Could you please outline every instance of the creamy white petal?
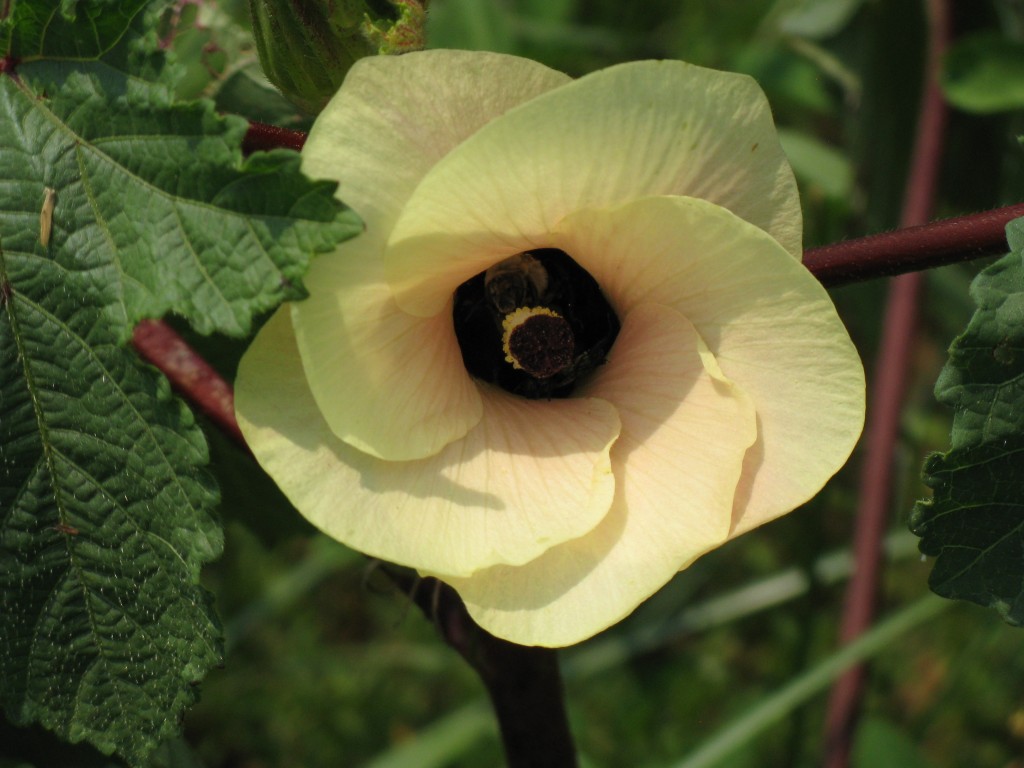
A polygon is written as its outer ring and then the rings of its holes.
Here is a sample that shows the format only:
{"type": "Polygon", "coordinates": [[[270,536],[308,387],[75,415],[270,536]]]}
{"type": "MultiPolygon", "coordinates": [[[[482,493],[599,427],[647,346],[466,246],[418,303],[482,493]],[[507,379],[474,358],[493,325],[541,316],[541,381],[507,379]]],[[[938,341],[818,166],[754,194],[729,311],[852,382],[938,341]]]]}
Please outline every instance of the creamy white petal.
{"type": "Polygon", "coordinates": [[[290,305],[295,332],[309,388],[334,434],[354,447],[378,457],[393,460],[418,459],[435,454],[451,442],[464,436],[481,419],[482,407],[477,386],[466,371],[454,332],[450,306],[433,318],[420,318],[402,312],[395,303],[374,259],[373,242],[356,240],[340,253],[314,260],[306,279],[311,288],[309,299],[290,305]]]}
{"type": "Polygon", "coordinates": [[[525,645],[561,646],[578,642],[617,622],[668,581],[682,567],[728,538],[734,491],[746,449],[755,440],[754,409],[747,396],[704,364],[707,352],[693,326],[675,310],[657,305],[642,305],[628,314],[606,365],[586,390],[586,394],[614,402],[622,420],[622,432],[611,453],[617,489],[610,513],[591,533],[556,547],[521,567],[495,566],[465,579],[441,576],[458,590],[475,620],[494,635],[525,645]]]}
{"type": "Polygon", "coordinates": [[[532,560],[551,547],[589,532],[607,513],[615,487],[608,453],[619,432],[619,417],[607,401],[589,398],[545,402],[525,400],[488,387],[482,388],[483,418],[465,437],[425,460],[402,462],[384,461],[368,455],[335,438],[306,387],[287,309],[268,321],[242,360],[236,384],[236,411],[243,434],[258,460],[303,515],[330,536],[369,555],[424,570],[466,575],[498,563],[516,564],[532,560]]]}
{"type": "Polygon", "coordinates": [[[862,430],[865,399],[864,373],[860,359],[824,288],[805,268],[762,231],[715,204],[691,198],[663,197],[635,201],[614,210],[581,211],[563,221],[556,242],[593,274],[620,313],[650,301],[672,306],[692,321],[727,376],[752,398],[758,415],[759,439],[748,454],[734,512],[734,536],[779,516],[811,498],[846,461],[862,430]]]}
{"type": "Polygon", "coordinates": [[[393,301],[383,276],[382,249],[396,216],[424,174],[453,147],[497,115],[570,79],[535,62],[505,55],[454,51],[430,51],[404,55],[361,59],[351,70],[342,88],[319,116],[303,150],[303,171],[313,177],[339,180],[337,195],[365,219],[366,231],[331,254],[317,257],[306,279],[310,298],[293,305],[293,317],[310,387],[335,435],[380,458],[405,459],[427,457],[464,434],[481,419],[481,404],[476,390],[465,371],[445,306],[427,320],[404,314],[393,301]]]}
{"type": "Polygon", "coordinates": [[[364,236],[382,245],[401,209],[420,180],[439,159],[493,118],[542,93],[571,81],[568,76],[527,59],[495,53],[438,50],[360,59],[350,70],[341,89],[318,116],[302,152],[302,170],[312,178],[339,180],[337,195],[357,212],[368,226],[364,236]]]}
{"type": "Polygon", "coordinates": [[[438,162],[413,193],[395,226],[386,255],[387,276],[403,309],[427,316],[436,313],[457,285],[501,258],[529,246],[540,246],[562,217],[582,208],[615,206],[642,196],[669,194],[702,197],[723,206],[771,234],[798,260],[801,253],[801,220],[798,194],[792,172],[778,141],[767,101],[753,79],[742,75],[714,71],[675,61],[649,61],[625,64],[599,71],[539,96],[486,125],[438,162]]]}

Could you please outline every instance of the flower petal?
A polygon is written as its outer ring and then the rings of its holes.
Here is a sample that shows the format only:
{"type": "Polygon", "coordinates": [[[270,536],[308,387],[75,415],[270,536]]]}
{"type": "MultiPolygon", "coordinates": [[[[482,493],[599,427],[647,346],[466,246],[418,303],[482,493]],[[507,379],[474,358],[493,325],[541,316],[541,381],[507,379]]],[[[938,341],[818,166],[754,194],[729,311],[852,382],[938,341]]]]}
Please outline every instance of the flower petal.
{"type": "Polygon", "coordinates": [[[728,538],[734,491],[747,447],[756,439],[753,404],[738,388],[718,376],[695,329],[681,314],[662,305],[639,306],[626,317],[608,362],[587,388],[587,394],[613,401],[622,419],[622,434],[611,451],[617,491],[610,512],[592,532],[556,547],[521,567],[495,566],[465,579],[440,576],[460,593],[474,619],[490,633],[526,645],[562,646],[578,642],[619,621],[683,567],[728,538]]]}
{"type": "Polygon", "coordinates": [[[427,317],[437,312],[457,285],[501,258],[528,247],[538,247],[561,218],[581,208],[616,206],[638,197],[664,194],[687,195],[712,200],[768,232],[799,260],[801,249],[801,220],[798,194],[793,175],[777,138],[768,103],[756,83],[747,76],[714,71],[675,61],[651,61],[626,64],[599,71],[539,96],[486,125],[452,151],[423,178],[395,226],[386,256],[387,275],[401,307],[427,317]]]}
{"type": "Polygon", "coordinates": [[[241,362],[236,387],[236,410],[242,431],[255,456],[302,514],[328,535],[367,554],[420,569],[463,575],[500,563],[516,564],[531,560],[553,546],[591,530],[605,516],[615,490],[608,451],[619,433],[619,417],[610,403],[594,398],[545,402],[524,400],[486,386],[482,391],[483,417],[477,427],[435,456],[418,461],[393,462],[372,458],[335,437],[326,424],[304,381],[287,311],[279,311],[263,328],[241,362]]]}
{"type": "Polygon", "coordinates": [[[500,54],[430,51],[403,55],[362,59],[352,68],[342,88],[319,116],[303,150],[303,169],[310,177],[340,179],[337,195],[363,216],[366,231],[331,254],[315,259],[306,281],[310,298],[293,305],[293,319],[310,387],[335,435],[376,456],[395,460],[427,457],[462,436],[480,420],[481,406],[477,391],[465,370],[445,307],[427,321],[400,312],[383,278],[382,249],[398,212],[424,174],[443,155],[492,118],[538,94],[569,81],[567,76],[527,60],[500,54]]]}
{"type": "Polygon", "coordinates": [[[466,371],[454,330],[450,306],[434,318],[420,318],[402,312],[393,300],[375,255],[373,242],[356,240],[341,253],[314,260],[306,280],[311,289],[308,299],[291,305],[293,323],[307,382],[323,416],[336,436],[372,456],[393,460],[418,459],[435,454],[451,442],[464,436],[481,419],[482,407],[477,386],[466,371]]]}
{"type": "Polygon", "coordinates": [[[690,319],[710,348],[724,373],[752,398],[758,416],[759,442],[748,453],[734,510],[734,536],[788,512],[813,496],[846,461],[860,434],[863,422],[865,393],[863,369],[857,353],[823,286],[801,265],[792,259],[772,238],[726,210],[706,201],[679,197],[661,197],[635,201],[612,211],[582,211],[564,221],[556,244],[568,252],[597,279],[614,307],[622,314],[648,301],[671,306],[690,319]]]}
{"type": "Polygon", "coordinates": [[[441,157],[493,118],[539,94],[570,81],[569,77],[530,60],[501,54],[458,51],[423,51],[403,55],[361,58],[351,69],[342,87],[317,118],[302,152],[302,170],[313,178],[339,180],[337,196],[354,209],[368,226],[364,236],[383,244],[400,210],[422,177],[441,157]]]}

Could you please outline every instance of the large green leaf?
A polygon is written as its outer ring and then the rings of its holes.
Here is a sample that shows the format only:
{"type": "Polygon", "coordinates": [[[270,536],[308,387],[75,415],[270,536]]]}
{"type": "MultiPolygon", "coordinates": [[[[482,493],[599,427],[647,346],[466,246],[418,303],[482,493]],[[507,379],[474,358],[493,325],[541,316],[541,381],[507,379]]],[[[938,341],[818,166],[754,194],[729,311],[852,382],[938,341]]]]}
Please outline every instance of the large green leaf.
{"type": "MultiPolygon", "coordinates": [[[[0,206],[15,213],[24,234],[33,228],[47,186],[56,192],[51,249],[44,249],[55,262],[89,284],[109,320],[127,334],[135,320],[172,310],[189,318],[199,332],[247,333],[252,315],[300,294],[300,281],[311,253],[326,250],[358,229],[352,216],[338,218],[340,207],[331,197],[333,183],[307,181],[298,171],[298,154],[286,150],[258,154],[243,164],[239,147],[247,125],[241,119],[217,117],[209,103],[168,104],[165,90],[129,79],[72,74],[48,102],[9,78],[0,79],[0,109],[7,117],[0,125],[7,178],[14,180],[0,191],[0,206]]],[[[8,251],[20,249],[13,241],[4,245],[8,251]]]]}
{"type": "Polygon", "coordinates": [[[171,397],[166,381],[125,347],[137,320],[175,311],[202,333],[246,334],[255,315],[302,293],[301,278],[310,258],[358,231],[360,223],[333,198],[334,183],[308,181],[299,173],[297,153],[280,151],[241,158],[244,120],[219,117],[209,103],[175,103],[152,54],[134,44],[141,42],[138,16],[105,58],[80,65],[43,59],[19,70],[19,78],[0,75],[0,324],[0,705],[15,724],[40,723],[72,742],[85,740],[136,765],[177,728],[183,709],[195,698],[195,685],[221,656],[220,625],[198,580],[199,568],[219,554],[223,539],[213,513],[218,494],[204,467],[208,460],[206,442],[186,407],[171,397]]]}
{"type": "Polygon", "coordinates": [[[116,750],[135,763],[176,728],[178,715],[195,697],[194,686],[220,658],[220,631],[204,591],[197,584],[199,565],[219,555],[223,535],[211,512],[217,492],[202,468],[208,458],[205,442],[188,409],[171,398],[166,382],[122,346],[101,312],[68,288],[66,271],[37,255],[0,256],[0,281],[6,297],[0,329],[0,619],[0,700],[13,722],[39,722],[71,741],[86,739],[108,753],[116,750]]]}
{"type": "Polygon", "coordinates": [[[911,529],[921,537],[920,550],[937,558],[929,583],[938,594],[994,607],[1012,624],[1024,625],[1024,220],[1018,219],[1006,227],[1012,253],[980,273],[970,291],[978,307],[964,334],[953,342],[948,362],[936,386],[937,398],[955,409],[950,452],[930,456],[925,467],[925,481],[934,491],[933,499],[916,504],[911,520],[911,529]]]}

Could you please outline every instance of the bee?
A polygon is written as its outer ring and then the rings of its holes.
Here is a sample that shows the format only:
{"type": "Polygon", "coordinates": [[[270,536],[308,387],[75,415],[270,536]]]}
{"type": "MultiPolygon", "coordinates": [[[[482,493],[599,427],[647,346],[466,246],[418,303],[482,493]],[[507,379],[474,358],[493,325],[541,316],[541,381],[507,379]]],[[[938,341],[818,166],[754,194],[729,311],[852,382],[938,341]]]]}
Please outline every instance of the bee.
{"type": "Polygon", "coordinates": [[[535,306],[544,302],[550,281],[547,268],[534,256],[527,252],[510,257],[494,265],[484,272],[484,293],[492,308],[502,315],[508,315],[520,307],[535,306]]]}
{"type": "Polygon", "coordinates": [[[467,370],[474,376],[525,397],[538,399],[569,396],[578,382],[604,363],[620,328],[619,320],[592,276],[565,253],[556,249],[539,249],[507,258],[467,281],[455,293],[453,320],[467,370]]]}

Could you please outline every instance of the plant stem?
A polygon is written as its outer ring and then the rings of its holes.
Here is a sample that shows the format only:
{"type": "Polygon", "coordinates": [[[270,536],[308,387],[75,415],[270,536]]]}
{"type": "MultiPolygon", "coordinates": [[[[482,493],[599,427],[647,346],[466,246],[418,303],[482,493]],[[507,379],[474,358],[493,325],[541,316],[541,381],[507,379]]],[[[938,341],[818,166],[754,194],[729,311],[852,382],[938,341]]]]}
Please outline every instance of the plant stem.
{"type": "Polygon", "coordinates": [[[136,325],[133,334],[133,344],[142,357],[156,367],[167,377],[174,388],[193,404],[199,407],[224,433],[247,451],[249,451],[235,418],[232,387],[170,327],[161,321],[147,320],[136,325]]]}
{"type": "Polygon", "coordinates": [[[917,271],[1006,252],[1005,225],[1014,219],[1024,216],[1024,204],[1017,204],[980,213],[942,220],[923,225],[864,237],[808,250],[804,255],[803,264],[828,288],[855,282],[917,271]]]}
{"type": "Polygon", "coordinates": [[[486,668],[473,664],[486,686],[496,713],[509,768],[574,768],[577,764],[575,748],[569,727],[556,651],[552,649],[520,646],[488,636],[492,641],[483,659],[487,664],[486,668]]]}
{"type": "Polygon", "coordinates": [[[257,122],[251,122],[244,138],[242,147],[244,155],[257,151],[266,151],[282,148],[300,151],[307,138],[307,134],[297,131],[257,122]]]}
{"type": "Polygon", "coordinates": [[[477,673],[486,688],[496,715],[509,768],[575,768],[577,761],[564,701],[564,693],[556,650],[548,648],[521,646],[495,637],[478,626],[469,615],[460,597],[452,588],[434,579],[420,579],[407,571],[384,565],[385,570],[395,583],[404,588],[428,619],[433,620],[447,643],[462,655],[477,673]]]}

